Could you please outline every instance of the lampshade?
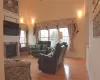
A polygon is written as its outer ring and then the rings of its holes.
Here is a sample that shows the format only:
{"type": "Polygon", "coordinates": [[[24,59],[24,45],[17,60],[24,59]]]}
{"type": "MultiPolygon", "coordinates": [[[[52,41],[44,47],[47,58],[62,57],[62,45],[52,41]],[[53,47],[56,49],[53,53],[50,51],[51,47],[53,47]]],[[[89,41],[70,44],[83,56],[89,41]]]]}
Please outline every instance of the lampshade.
{"type": "Polygon", "coordinates": [[[61,40],[62,38],[62,32],[58,32],[58,40],[61,40]]]}

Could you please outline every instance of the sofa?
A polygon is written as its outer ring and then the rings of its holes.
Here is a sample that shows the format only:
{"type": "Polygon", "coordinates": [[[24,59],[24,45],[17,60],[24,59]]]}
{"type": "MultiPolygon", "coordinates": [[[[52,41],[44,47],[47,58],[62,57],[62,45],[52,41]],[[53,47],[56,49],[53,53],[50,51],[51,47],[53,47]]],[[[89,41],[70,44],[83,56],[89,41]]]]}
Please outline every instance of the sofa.
{"type": "Polygon", "coordinates": [[[51,52],[50,53],[46,55],[41,53],[39,54],[38,67],[40,71],[48,73],[55,74],[59,68],[63,65],[64,57],[66,53],[67,47],[68,47],[67,43],[57,43],[55,48],[51,50],[51,52]]]}
{"type": "Polygon", "coordinates": [[[26,61],[15,60],[5,59],[4,62],[5,76],[5,80],[33,80],[31,78],[30,71],[30,67],[31,63],[26,61]]]}
{"type": "Polygon", "coordinates": [[[45,54],[49,52],[50,51],[51,41],[37,41],[35,45],[30,45],[29,48],[29,52],[32,56],[37,57],[38,57],[39,53],[44,53],[45,54]]]}

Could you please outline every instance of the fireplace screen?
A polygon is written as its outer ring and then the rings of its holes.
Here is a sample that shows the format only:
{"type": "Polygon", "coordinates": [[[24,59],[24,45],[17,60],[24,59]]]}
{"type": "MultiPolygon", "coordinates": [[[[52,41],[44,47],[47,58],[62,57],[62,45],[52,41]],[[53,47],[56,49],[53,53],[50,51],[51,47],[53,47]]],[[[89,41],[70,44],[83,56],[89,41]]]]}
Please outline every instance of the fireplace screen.
{"type": "Polygon", "coordinates": [[[17,55],[17,49],[16,51],[17,47],[17,46],[16,42],[15,44],[10,43],[12,44],[5,44],[5,54],[6,58],[8,58],[13,57],[17,55]]]}

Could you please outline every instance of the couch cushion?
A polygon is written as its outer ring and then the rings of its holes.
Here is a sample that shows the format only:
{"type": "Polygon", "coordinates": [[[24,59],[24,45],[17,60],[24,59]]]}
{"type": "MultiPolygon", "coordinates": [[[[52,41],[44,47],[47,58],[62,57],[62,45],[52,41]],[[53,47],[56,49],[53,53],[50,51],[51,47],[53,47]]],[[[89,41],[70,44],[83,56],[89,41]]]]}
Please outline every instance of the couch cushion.
{"type": "Polygon", "coordinates": [[[36,49],[40,50],[41,46],[40,44],[36,44],[36,49]]]}
{"type": "Polygon", "coordinates": [[[38,41],[37,44],[42,44],[43,45],[44,44],[48,46],[49,48],[51,45],[51,41],[38,41]]]}
{"type": "Polygon", "coordinates": [[[44,49],[45,51],[48,46],[45,44],[43,44],[42,47],[43,51],[44,49]]]}

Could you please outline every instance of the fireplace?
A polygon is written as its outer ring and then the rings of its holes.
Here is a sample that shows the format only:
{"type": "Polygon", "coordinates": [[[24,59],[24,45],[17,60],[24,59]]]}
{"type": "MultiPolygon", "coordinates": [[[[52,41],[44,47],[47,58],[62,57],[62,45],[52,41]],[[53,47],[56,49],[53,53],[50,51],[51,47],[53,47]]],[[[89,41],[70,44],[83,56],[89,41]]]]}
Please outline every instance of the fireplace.
{"type": "Polygon", "coordinates": [[[17,49],[18,43],[16,42],[5,42],[4,45],[4,51],[5,55],[3,55],[7,58],[9,58],[17,56],[17,49]]]}

